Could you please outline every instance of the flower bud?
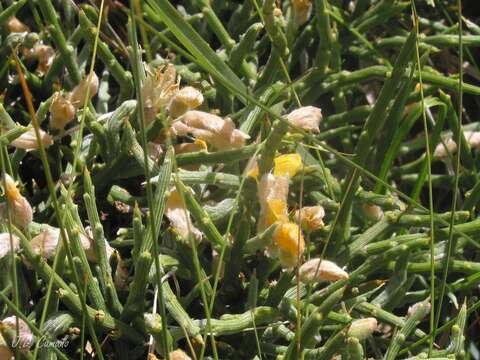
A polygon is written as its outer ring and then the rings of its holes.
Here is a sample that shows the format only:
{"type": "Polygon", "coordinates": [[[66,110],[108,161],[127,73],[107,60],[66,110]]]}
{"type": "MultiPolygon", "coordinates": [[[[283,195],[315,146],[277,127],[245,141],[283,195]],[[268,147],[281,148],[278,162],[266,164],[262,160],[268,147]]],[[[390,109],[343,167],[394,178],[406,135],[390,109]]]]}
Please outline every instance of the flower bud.
{"type": "Polygon", "coordinates": [[[17,18],[17,17],[13,16],[7,20],[7,28],[10,33],[19,33],[28,32],[30,31],[29,27],[22,22],[17,18]]]}
{"type": "Polygon", "coordinates": [[[198,90],[192,87],[188,86],[179,90],[172,100],[170,104],[169,109],[170,116],[174,119],[182,115],[189,110],[195,109],[202,104],[204,99],[202,93],[198,90]]]}
{"type": "Polygon", "coordinates": [[[245,140],[251,138],[241,131],[236,129],[233,121],[229,118],[222,119],[221,117],[208,113],[200,111],[190,110],[176,120],[172,126],[172,130],[175,135],[184,136],[190,133],[197,138],[205,141],[219,150],[226,150],[236,148],[240,148],[244,146],[245,140]]]}
{"type": "Polygon", "coordinates": [[[312,132],[317,133],[319,132],[319,124],[322,117],[322,113],[321,109],[313,106],[305,106],[307,107],[302,107],[290,112],[287,116],[288,121],[293,125],[303,130],[312,132]]]}
{"type": "Polygon", "coordinates": [[[34,343],[34,336],[27,323],[23,319],[18,318],[18,331],[17,329],[17,316],[11,316],[4,319],[0,323],[0,327],[3,329],[1,330],[10,332],[13,337],[12,339],[17,343],[16,345],[22,350],[29,350],[34,343]],[[19,336],[17,338],[17,331],[19,336]]]}
{"type": "Polygon", "coordinates": [[[299,227],[293,223],[285,222],[287,223],[279,223],[273,235],[273,244],[269,249],[269,253],[277,257],[284,268],[290,268],[297,265],[300,257],[303,255],[304,249],[304,239],[299,227]]]}
{"type": "Polygon", "coordinates": [[[169,353],[169,358],[172,360],[191,360],[191,359],[185,352],[180,349],[178,349],[169,353]]]}
{"type": "Polygon", "coordinates": [[[96,95],[98,90],[99,84],[99,79],[94,71],[91,76],[90,73],[85,79],[81,80],[79,84],[74,88],[70,94],[69,99],[68,99],[76,109],[82,107],[85,102],[88,90],[89,100],[96,95]]]}
{"type": "Polygon", "coordinates": [[[75,115],[75,108],[72,104],[64,95],[57,91],[54,95],[49,109],[50,113],[50,125],[54,128],[63,131],[66,125],[74,119],[75,115]]]}
{"type": "Polygon", "coordinates": [[[376,319],[372,317],[368,317],[370,318],[365,318],[356,320],[352,322],[348,330],[348,337],[354,337],[361,341],[366,339],[376,330],[378,325],[376,319]]]}
{"type": "Polygon", "coordinates": [[[296,211],[295,216],[296,221],[301,223],[302,227],[308,230],[316,230],[320,229],[324,227],[323,218],[325,216],[325,212],[323,207],[318,205],[318,206],[303,207],[302,209],[296,211]]]}
{"type": "Polygon", "coordinates": [[[322,260],[319,258],[314,258],[304,263],[299,269],[301,281],[308,284],[323,281],[334,281],[344,279],[348,279],[349,276],[347,272],[346,272],[333,262],[326,260],[322,260]]]}
{"type": "MultiPolygon", "coordinates": [[[[21,135],[10,143],[14,147],[28,151],[38,150],[38,145],[35,130],[32,128],[26,132],[21,135]]],[[[53,144],[53,138],[47,133],[39,128],[40,140],[44,147],[47,148],[53,144]]]]}
{"type": "Polygon", "coordinates": [[[12,245],[13,243],[13,249],[14,251],[18,250],[19,246],[19,238],[15,235],[14,234],[10,235],[10,233],[0,233],[0,260],[7,256],[12,250],[11,244],[12,245]]]}

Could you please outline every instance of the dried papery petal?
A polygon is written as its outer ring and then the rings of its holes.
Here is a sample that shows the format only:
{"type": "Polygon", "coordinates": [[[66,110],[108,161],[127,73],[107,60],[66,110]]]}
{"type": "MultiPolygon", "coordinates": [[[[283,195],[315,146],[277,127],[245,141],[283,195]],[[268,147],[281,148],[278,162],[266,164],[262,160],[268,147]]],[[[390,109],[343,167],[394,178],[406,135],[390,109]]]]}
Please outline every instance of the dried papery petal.
{"type": "Polygon", "coordinates": [[[191,359],[185,352],[180,349],[178,349],[169,353],[169,358],[172,360],[191,360],[191,359]]]}
{"type": "Polygon", "coordinates": [[[18,321],[18,338],[17,335],[17,316],[11,316],[4,319],[0,322],[0,326],[5,330],[10,329],[11,333],[15,338],[11,340],[15,341],[15,345],[22,350],[29,350],[34,343],[34,336],[27,323],[23,320],[19,318],[18,321]]]}
{"type": "Polygon", "coordinates": [[[153,142],[149,142],[147,145],[147,151],[150,158],[151,159],[156,162],[157,162],[161,159],[163,154],[163,150],[161,144],[158,144],[153,142]]]}
{"type": "Polygon", "coordinates": [[[319,125],[322,118],[322,113],[321,109],[313,106],[305,106],[290,112],[287,116],[288,121],[293,125],[303,130],[318,133],[319,131],[319,125]]]}
{"type": "Polygon", "coordinates": [[[0,233],[0,260],[7,256],[11,252],[12,248],[11,246],[13,243],[13,247],[14,251],[18,250],[19,246],[19,238],[15,235],[14,234],[10,235],[10,233],[0,233]]]}
{"type": "Polygon", "coordinates": [[[50,125],[54,128],[63,131],[66,125],[74,119],[76,111],[72,103],[60,92],[56,92],[53,96],[51,104],[49,109],[50,113],[50,125]]]}
{"type": "MultiPolygon", "coordinates": [[[[33,128],[26,132],[21,135],[10,143],[14,147],[28,151],[38,150],[38,145],[35,131],[33,128]]],[[[47,133],[39,128],[40,140],[45,148],[47,148],[53,144],[53,138],[47,133]]]]}
{"type": "Polygon", "coordinates": [[[38,61],[37,72],[41,75],[47,73],[51,66],[55,57],[55,53],[54,49],[50,46],[45,45],[37,42],[33,48],[33,52],[36,57],[38,61]]]}
{"type": "Polygon", "coordinates": [[[153,69],[147,66],[146,75],[142,88],[142,92],[144,103],[145,121],[148,125],[161,110],[169,105],[174,95],[178,92],[179,86],[174,65],[170,64],[163,68],[159,68],[153,69]]]}
{"type": "Polygon", "coordinates": [[[188,86],[179,90],[172,100],[169,106],[169,112],[171,117],[175,119],[183,114],[188,111],[196,108],[202,104],[204,99],[201,92],[195,88],[188,86]]]}
{"type": "Polygon", "coordinates": [[[40,256],[45,259],[49,259],[53,258],[59,243],[60,232],[59,229],[53,228],[48,227],[35,237],[31,240],[30,244],[34,252],[40,256]]]}
{"type": "Polygon", "coordinates": [[[320,229],[324,227],[323,217],[325,216],[325,211],[323,207],[318,205],[318,206],[303,207],[302,209],[296,211],[295,216],[296,221],[299,222],[301,221],[302,227],[307,230],[316,230],[320,229]]]}
{"type": "MultiPolygon", "coordinates": [[[[21,228],[25,229],[31,222],[33,218],[33,211],[30,204],[27,199],[22,196],[16,186],[12,178],[7,174],[5,174],[6,186],[5,192],[9,206],[7,210],[7,204],[3,204],[0,208],[0,216],[4,218],[4,219],[8,219],[8,211],[10,211],[12,220],[15,225],[21,228]]],[[[4,185],[2,180],[2,186],[4,185]]]]}
{"type": "Polygon", "coordinates": [[[200,241],[202,234],[191,222],[190,217],[189,211],[184,208],[180,195],[177,191],[172,191],[166,204],[165,214],[169,220],[172,226],[176,231],[182,239],[189,243],[190,240],[189,235],[190,231],[196,241],[200,241]]]}
{"type": "Polygon", "coordinates": [[[274,158],[274,169],[273,174],[276,176],[283,176],[294,177],[302,168],[302,160],[300,155],[296,153],[292,154],[286,154],[278,156],[274,158]]]}
{"type": "Polygon", "coordinates": [[[301,265],[300,270],[300,277],[301,281],[308,284],[323,281],[334,281],[344,279],[348,279],[349,276],[347,272],[346,272],[333,262],[326,260],[322,260],[318,258],[315,258],[308,261],[301,265]]]}
{"type": "Polygon", "coordinates": [[[292,6],[293,10],[294,22],[295,26],[298,27],[302,25],[306,22],[307,22],[311,14],[312,9],[312,5],[310,0],[292,0],[292,6]]]}
{"type": "Polygon", "coordinates": [[[384,213],[381,207],[377,205],[373,204],[362,204],[363,211],[367,218],[373,221],[378,221],[382,219],[384,215],[384,213]]]}
{"type": "Polygon", "coordinates": [[[222,119],[221,117],[209,113],[192,110],[187,112],[176,120],[172,126],[172,130],[175,135],[184,136],[190,133],[197,138],[205,141],[219,150],[225,150],[243,147],[246,139],[249,139],[249,136],[241,131],[236,129],[233,121],[229,118],[222,119]]]}
{"type": "Polygon", "coordinates": [[[261,179],[258,186],[258,197],[261,208],[260,212],[259,229],[261,231],[275,222],[280,221],[284,222],[288,221],[287,199],[288,195],[289,179],[287,176],[275,176],[271,174],[264,174],[261,179]]]}
{"type": "MultiPolygon", "coordinates": [[[[457,149],[457,144],[452,138],[448,138],[444,140],[445,146],[443,143],[439,143],[434,150],[433,157],[442,159],[447,157],[449,152],[452,155],[456,153],[457,149]]],[[[480,131],[464,131],[464,136],[469,145],[473,149],[480,149],[480,131]]]]}
{"type": "Polygon", "coordinates": [[[349,328],[347,336],[354,337],[361,341],[365,340],[377,329],[378,325],[376,318],[370,317],[356,320],[352,322],[349,328]]]}
{"type": "Polygon", "coordinates": [[[72,90],[68,99],[77,110],[82,107],[85,102],[87,94],[87,88],[88,90],[88,101],[97,94],[99,85],[99,79],[94,71],[90,76],[90,74],[85,78],[72,90]]]}
{"type": "Polygon", "coordinates": [[[13,16],[7,20],[7,28],[10,33],[18,33],[29,32],[30,30],[28,26],[22,22],[17,18],[17,17],[13,16]]]}
{"type": "Polygon", "coordinates": [[[290,268],[297,265],[300,257],[303,255],[304,249],[304,241],[303,236],[297,224],[287,222],[285,223],[279,223],[273,235],[273,244],[269,247],[268,252],[272,255],[278,257],[283,268],[290,268]]]}

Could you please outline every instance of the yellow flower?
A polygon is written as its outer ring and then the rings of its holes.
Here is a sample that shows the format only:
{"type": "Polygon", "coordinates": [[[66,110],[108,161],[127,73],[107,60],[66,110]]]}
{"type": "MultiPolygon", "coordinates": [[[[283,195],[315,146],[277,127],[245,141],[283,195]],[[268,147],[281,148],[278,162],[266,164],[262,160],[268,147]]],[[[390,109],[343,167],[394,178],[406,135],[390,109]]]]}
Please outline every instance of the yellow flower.
{"type": "Polygon", "coordinates": [[[191,223],[190,216],[190,212],[183,207],[183,203],[179,193],[175,190],[176,191],[172,191],[166,204],[165,214],[169,220],[172,226],[177,232],[184,241],[189,242],[189,234],[191,233],[196,241],[201,241],[202,233],[191,223]]]}
{"type": "Polygon", "coordinates": [[[261,231],[272,224],[277,221],[288,221],[287,199],[288,195],[288,177],[284,176],[280,176],[276,177],[271,174],[264,174],[261,179],[258,186],[258,196],[261,207],[259,225],[259,230],[261,231]]]}
{"type": "MultiPolygon", "coordinates": [[[[26,228],[29,225],[33,218],[33,211],[27,199],[22,196],[17,188],[13,179],[7,174],[5,174],[6,186],[4,190],[9,204],[9,210],[11,213],[14,224],[22,228],[26,228]]],[[[7,218],[8,213],[7,212],[6,204],[2,204],[0,210],[0,214],[3,218],[7,218]]],[[[1,181],[3,187],[3,181],[1,181]]]]}
{"type": "Polygon", "coordinates": [[[273,174],[276,176],[287,176],[291,178],[295,176],[302,168],[302,159],[300,155],[296,153],[291,154],[287,154],[278,156],[274,159],[274,169],[273,174]]]}
{"type": "Polygon", "coordinates": [[[311,206],[309,207],[304,207],[300,210],[297,210],[295,214],[295,218],[297,222],[301,220],[302,227],[308,230],[316,230],[320,229],[324,227],[323,218],[325,215],[324,207],[320,206],[311,206]]]}
{"type": "Polygon", "coordinates": [[[60,92],[56,92],[53,96],[52,102],[49,108],[50,114],[50,125],[54,128],[63,131],[66,125],[74,119],[75,115],[75,108],[71,102],[62,94],[60,92]]]}
{"type": "Polygon", "coordinates": [[[269,251],[274,255],[278,257],[281,263],[284,268],[290,268],[297,265],[301,256],[303,255],[304,249],[304,241],[303,236],[298,225],[290,222],[286,222],[282,223],[280,222],[275,230],[273,237],[273,243],[269,251]]]}

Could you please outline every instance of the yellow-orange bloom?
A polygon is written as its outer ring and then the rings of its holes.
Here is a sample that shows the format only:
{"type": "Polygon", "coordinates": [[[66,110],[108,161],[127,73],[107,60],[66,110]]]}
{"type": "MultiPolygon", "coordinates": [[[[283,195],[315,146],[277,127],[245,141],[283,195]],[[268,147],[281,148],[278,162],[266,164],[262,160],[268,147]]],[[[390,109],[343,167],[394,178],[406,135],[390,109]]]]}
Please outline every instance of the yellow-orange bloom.
{"type": "Polygon", "coordinates": [[[291,154],[287,154],[278,156],[274,159],[274,169],[273,174],[276,176],[287,176],[291,178],[295,176],[302,168],[302,159],[300,155],[296,153],[291,154]]]}
{"type": "Polygon", "coordinates": [[[304,251],[304,238],[297,224],[289,222],[282,223],[279,223],[273,235],[273,243],[269,250],[272,255],[277,256],[284,268],[290,268],[297,265],[304,251]]]}

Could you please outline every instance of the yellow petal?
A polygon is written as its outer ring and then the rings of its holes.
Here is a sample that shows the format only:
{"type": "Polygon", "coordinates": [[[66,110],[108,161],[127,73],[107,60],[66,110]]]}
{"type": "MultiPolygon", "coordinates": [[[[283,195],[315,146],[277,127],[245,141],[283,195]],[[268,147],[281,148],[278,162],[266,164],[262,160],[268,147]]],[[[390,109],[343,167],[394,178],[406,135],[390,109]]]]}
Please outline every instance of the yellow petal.
{"type": "Polygon", "coordinates": [[[274,244],[277,247],[279,259],[284,267],[294,267],[298,262],[299,257],[303,254],[304,248],[304,239],[298,225],[293,223],[287,222],[285,223],[280,223],[278,227],[277,227],[273,236],[274,244]]]}
{"type": "Polygon", "coordinates": [[[295,154],[287,154],[278,156],[274,160],[274,176],[287,176],[292,177],[296,175],[300,171],[302,167],[302,160],[299,154],[293,153],[295,154]]]}
{"type": "Polygon", "coordinates": [[[272,199],[267,201],[266,218],[266,226],[269,226],[278,221],[284,222],[288,222],[288,211],[286,202],[281,200],[276,199],[272,199]]]}

